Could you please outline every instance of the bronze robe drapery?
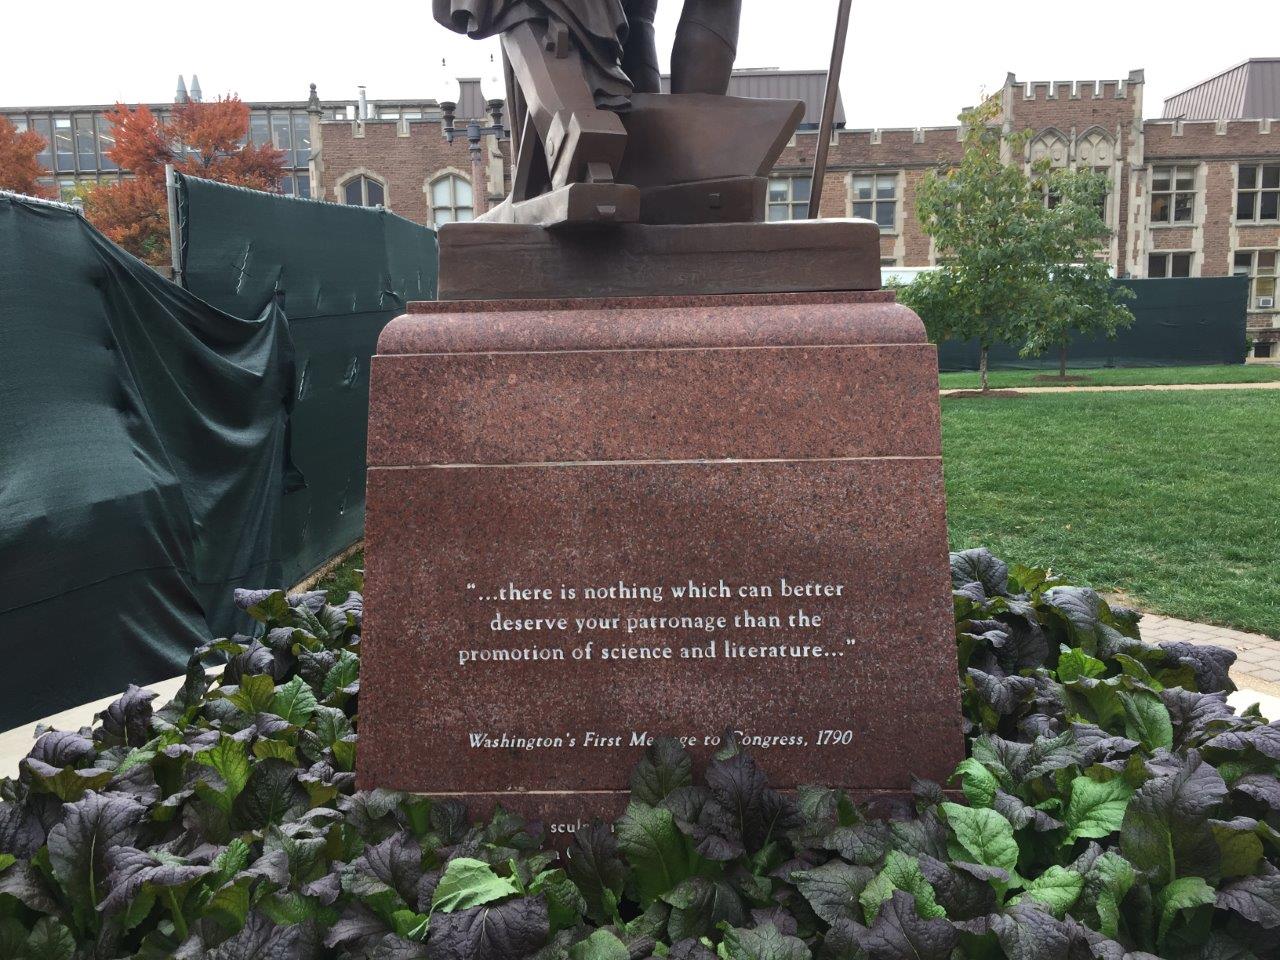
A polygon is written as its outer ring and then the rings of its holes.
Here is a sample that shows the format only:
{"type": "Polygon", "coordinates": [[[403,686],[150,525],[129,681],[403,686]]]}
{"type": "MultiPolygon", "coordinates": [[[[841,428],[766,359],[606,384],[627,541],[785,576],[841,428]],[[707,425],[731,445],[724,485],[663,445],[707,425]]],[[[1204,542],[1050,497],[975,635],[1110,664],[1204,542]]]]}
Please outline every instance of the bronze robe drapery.
{"type": "Polygon", "coordinates": [[[615,110],[627,109],[633,87],[620,65],[627,34],[627,19],[622,0],[433,0],[433,13],[436,20],[449,29],[477,39],[498,35],[527,20],[546,20],[550,15],[566,24],[583,52],[584,73],[599,107],[615,110]]]}

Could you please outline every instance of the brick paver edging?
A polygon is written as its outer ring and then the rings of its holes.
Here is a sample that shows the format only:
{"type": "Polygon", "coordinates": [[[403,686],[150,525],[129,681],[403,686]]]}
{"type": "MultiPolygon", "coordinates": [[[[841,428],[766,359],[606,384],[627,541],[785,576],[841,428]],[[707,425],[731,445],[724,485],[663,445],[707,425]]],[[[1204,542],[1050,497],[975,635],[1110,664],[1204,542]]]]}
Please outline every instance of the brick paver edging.
{"type": "Polygon", "coordinates": [[[1235,650],[1237,659],[1231,670],[1231,676],[1237,686],[1280,697],[1280,640],[1263,635],[1152,614],[1145,614],[1139,624],[1142,639],[1152,643],[1169,642],[1184,642],[1216,645],[1235,650]]]}

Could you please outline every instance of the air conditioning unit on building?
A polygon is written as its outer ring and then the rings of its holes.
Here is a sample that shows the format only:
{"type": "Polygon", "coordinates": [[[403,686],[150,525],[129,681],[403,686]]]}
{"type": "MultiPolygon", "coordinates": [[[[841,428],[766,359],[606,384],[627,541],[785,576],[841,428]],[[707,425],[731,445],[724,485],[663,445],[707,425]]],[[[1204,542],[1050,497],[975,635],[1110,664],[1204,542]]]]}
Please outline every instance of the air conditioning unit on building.
{"type": "Polygon", "coordinates": [[[1275,305],[1275,297],[1259,297],[1257,300],[1257,305],[1259,309],[1274,309],[1275,305]]]}

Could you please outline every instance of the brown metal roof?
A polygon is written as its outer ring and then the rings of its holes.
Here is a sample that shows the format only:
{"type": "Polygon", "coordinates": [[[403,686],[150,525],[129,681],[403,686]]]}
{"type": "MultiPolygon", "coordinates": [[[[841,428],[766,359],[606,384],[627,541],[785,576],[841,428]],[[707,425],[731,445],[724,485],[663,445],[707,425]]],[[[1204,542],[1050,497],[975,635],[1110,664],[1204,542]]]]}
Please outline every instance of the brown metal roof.
{"type": "MultiPolygon", "coordinates": [[[[805,112],[801,126],[818,127],[821,118],[827,75],[825,70],[786,71],[764,68],[735,70],[730,81],[729,94],[733,96],[751,98],[800,100],[805,103],[805,112]]],[[[845,114],[842,101],[838,96],[834,123],[837,128],[845,127],[845,114]]],[[[669,76],[662,77],[664,91],[669,90],[669,76]]]]}
{"type": "Polygon", "coordinates": [[[1280,118],[1280,58],[1255,58],[1244,62],[1166,99],[1163,114],[1164,119],[1245,119],[1280,118]]]}

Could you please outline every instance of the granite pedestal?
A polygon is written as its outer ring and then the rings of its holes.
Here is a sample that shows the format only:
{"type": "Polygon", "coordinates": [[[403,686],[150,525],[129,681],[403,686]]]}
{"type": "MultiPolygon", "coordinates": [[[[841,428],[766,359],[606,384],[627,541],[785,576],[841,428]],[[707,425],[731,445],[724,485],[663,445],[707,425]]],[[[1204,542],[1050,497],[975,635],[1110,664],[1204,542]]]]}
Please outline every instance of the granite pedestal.
{"type": "Polygon", "coordinates": [[[906,792],[914,775],[943,781],[963,756],[941,464],[936,354],[916,316],[883,291],[645,298],[421,303],[384,329],[372,368],[359,784],[471,799],[479,813],[498,802],[563,832],[590,815],[615,816],[625,804],[630,769],[651,737],[683,737],[703,764],[726,729],[738,731],[779,789],[813,782],[844,787],[864,797],[906,792]]]}

